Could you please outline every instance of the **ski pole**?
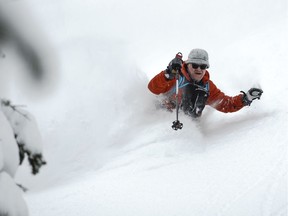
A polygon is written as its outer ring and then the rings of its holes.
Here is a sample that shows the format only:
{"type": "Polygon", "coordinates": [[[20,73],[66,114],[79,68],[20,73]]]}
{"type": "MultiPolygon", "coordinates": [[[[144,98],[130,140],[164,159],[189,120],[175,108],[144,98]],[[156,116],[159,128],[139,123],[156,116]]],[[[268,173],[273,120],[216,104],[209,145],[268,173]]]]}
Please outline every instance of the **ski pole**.
{"type": "MultiPolygon", "coordinates": [[[[178,117],[179,111],[179,69],[181,68],[177,68],[176,71],[176,119],[172,124],[172,128],[175,130],[181,129],[183,128],[183,124],[179,121],[178,117]]],[[[182,53],[179,52],[176,56],[176,58],[178,58],[182,60],[182,53]]]]}

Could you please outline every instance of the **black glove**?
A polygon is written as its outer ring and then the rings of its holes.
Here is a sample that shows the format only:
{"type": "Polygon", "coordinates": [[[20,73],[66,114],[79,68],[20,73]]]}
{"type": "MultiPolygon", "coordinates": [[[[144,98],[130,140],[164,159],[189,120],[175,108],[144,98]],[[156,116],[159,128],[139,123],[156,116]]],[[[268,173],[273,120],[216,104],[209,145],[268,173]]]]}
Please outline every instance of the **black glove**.
{"type": "Polygon", "coordinates": [[[182,53],[178,52],[176,55],[176,56],[173,60],[172,59],[168,65],[166,70],[165,71],[165,77],[170,80],[174,79],[177,73],[177,71],[181,70],[183,62],[182,57],[182,53]]]}
{"type": "Polygon", "coordinates": [[[247,93],[246,93],[242,91],[240,91],[244,94],[243,97],[243,102],[245,105],[249,105],[250,106],[253,100],[258,99],[260,99],[263,92],[263,90],[258,88],[251,88],[250,91],[249,89],[247,93]]]}

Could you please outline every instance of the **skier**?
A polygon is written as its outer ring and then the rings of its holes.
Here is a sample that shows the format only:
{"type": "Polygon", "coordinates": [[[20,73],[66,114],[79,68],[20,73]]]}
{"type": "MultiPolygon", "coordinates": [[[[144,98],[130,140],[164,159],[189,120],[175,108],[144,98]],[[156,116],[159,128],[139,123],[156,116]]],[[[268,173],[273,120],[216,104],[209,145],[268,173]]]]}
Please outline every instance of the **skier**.
{"type": "Polygon", "coordinates": [[[209,63],[208,53],[202,49],[192,49],[186,61],[182,61],[182,53],[178,53],[174,59],[169,64],[166,70],[164,70],[158,74],[149,82],[148,87],[151,92],[157,95],[162,94],[166,97],[161,105],[171,111],[176,108],[176,92],[179,97],[180,108],[184,111],[184,113],[194,118],[200,117],[206,105],[209,105],[217,110],[225,113],[238,111],[245,106],[250,106],[254,99],[260,99],[263,92],[260,88],[252,88],[246,92],[241,91],[242,93],[232,97],[226,95],[210,80],[210,76],[208,71],[209,63]],[[179,86],[175,86],[177,82],[179,86]],[[177,91],[179,87],[179,93],[177,91]]]}

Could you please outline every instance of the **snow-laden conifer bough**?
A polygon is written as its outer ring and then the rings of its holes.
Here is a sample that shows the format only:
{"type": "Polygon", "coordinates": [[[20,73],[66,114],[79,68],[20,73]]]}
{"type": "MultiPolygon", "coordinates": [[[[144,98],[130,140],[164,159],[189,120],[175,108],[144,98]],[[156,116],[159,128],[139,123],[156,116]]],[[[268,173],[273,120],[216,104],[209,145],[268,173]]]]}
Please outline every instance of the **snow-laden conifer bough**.
{"type": "MultiPolygon", "coordinates": [[[[55,83],[57,70],[56,56],[47,40],[39,29],[31,12],[24,1],[0,1],[0,56],[1,74],[0,72],[1,97],[7,97],[2,90],[6,90],[6,77],[10,78],[10,74],[15,74],[20,81],[20,87],[25,87],[21,92],[25,90],[24,96],[41,96],[41,98],[53,88],[55,83]]],[[[14,178],[18,167],[27,158],[32,170],[32,174],[37,174],[42,166],[46,164],[42,151],[42,140],[34,117],[21,106],[14,105],[8,100],[0,98],[0,216],[29,216],[28,208],[22,195],[23,191],[16,183],[14,178]]]]}
{"type": "Polygon", "coordinates": [[[46,164],[46,163],[42,155],[42,143],[40,134],[34,117],[28,112],[18,106],[12,105],[10,101],[1,99],[0,114],[0,188],[0,215],[23,216],[28,215],[27,207],[23,198],[22,197],[22,192],[19,186],[14,181],[14,177],[18,166],[22,164],[23,161],[26,155],[30,164],[34,175],[38,173],[41,167],[46,164]]]}

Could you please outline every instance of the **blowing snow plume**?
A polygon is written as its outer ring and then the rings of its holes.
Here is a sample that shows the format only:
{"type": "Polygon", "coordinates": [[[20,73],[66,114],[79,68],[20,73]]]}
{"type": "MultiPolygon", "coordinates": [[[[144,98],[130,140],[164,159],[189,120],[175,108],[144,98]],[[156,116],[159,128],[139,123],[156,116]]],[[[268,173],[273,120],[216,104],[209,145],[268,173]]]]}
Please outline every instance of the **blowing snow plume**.
{"type": "Polygon", "coordinates": [[[22,89],[30,95],[36,96],[47,91],[52,89],[56,81],[57,67],[56,58],[55,54],[50,46],[48,41],[41,32],[37,25],[33,20],[35,20],[26,6],[23,2],[1,1],[0,4],[0,52],[1,58],[0,62],[1,89],[1,95],[6,94],[2,91],[9,85],[11,77],[17,77],[17,81],[16,86],[21,85],[22,89]]]}

